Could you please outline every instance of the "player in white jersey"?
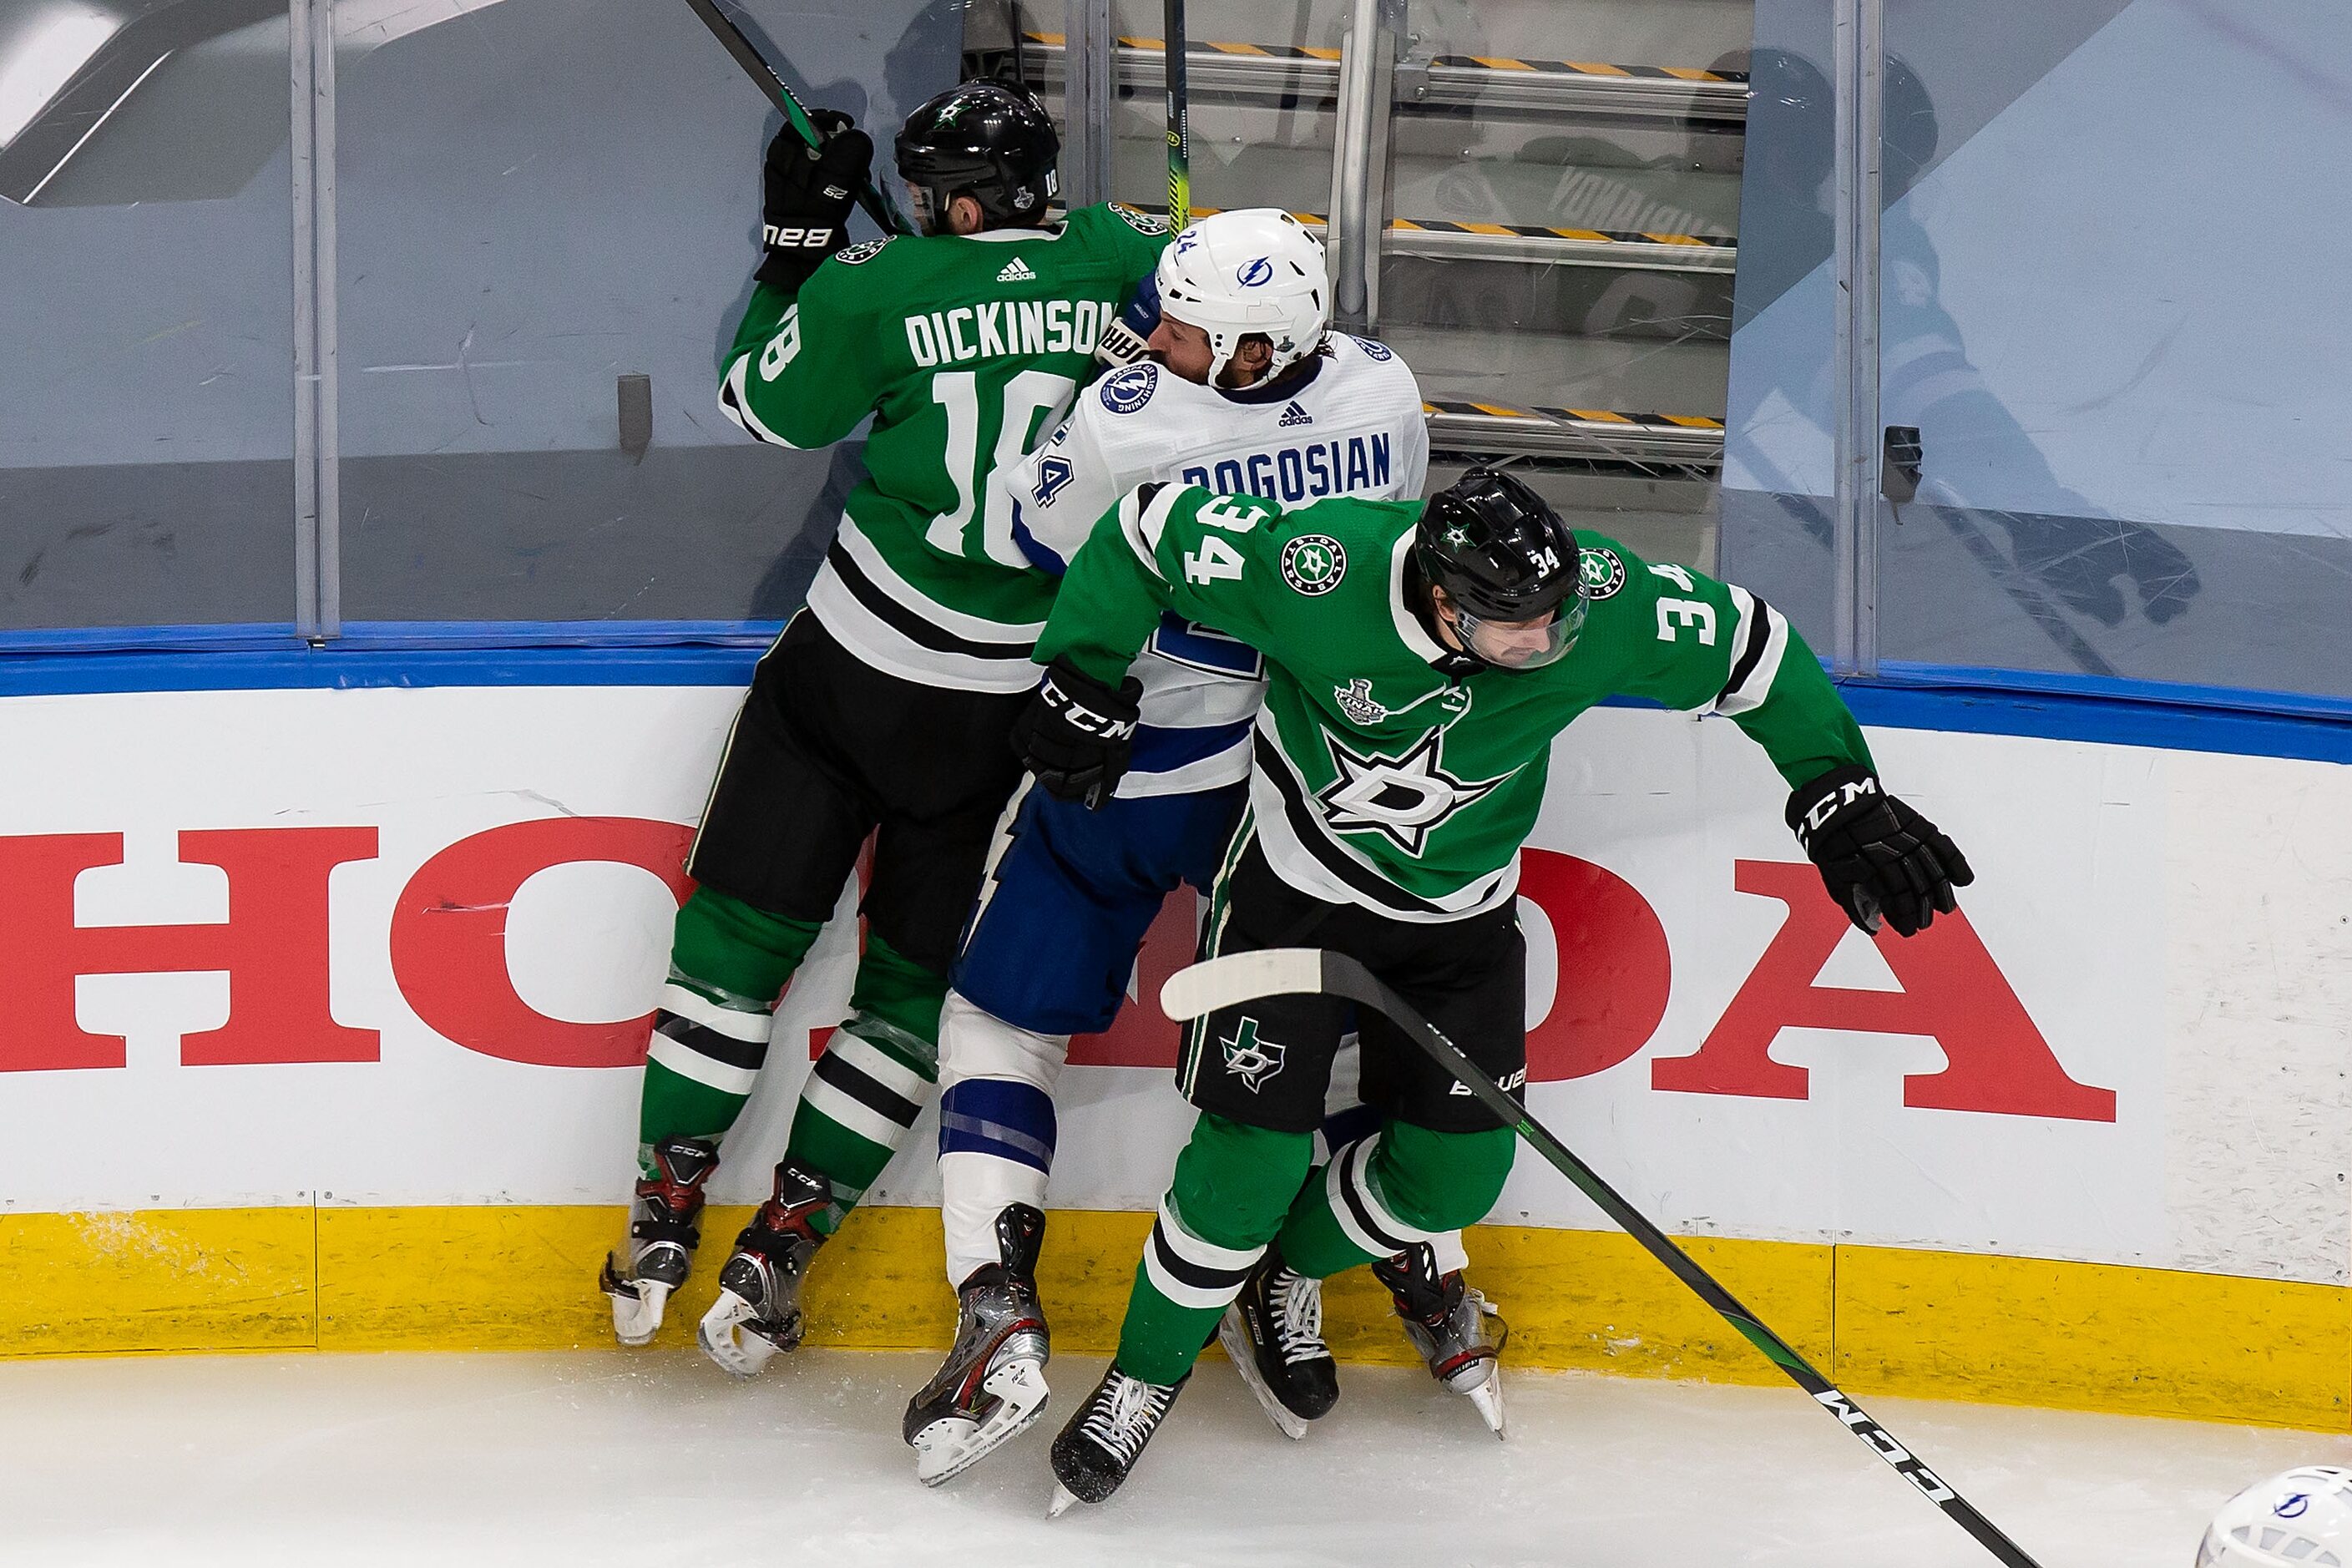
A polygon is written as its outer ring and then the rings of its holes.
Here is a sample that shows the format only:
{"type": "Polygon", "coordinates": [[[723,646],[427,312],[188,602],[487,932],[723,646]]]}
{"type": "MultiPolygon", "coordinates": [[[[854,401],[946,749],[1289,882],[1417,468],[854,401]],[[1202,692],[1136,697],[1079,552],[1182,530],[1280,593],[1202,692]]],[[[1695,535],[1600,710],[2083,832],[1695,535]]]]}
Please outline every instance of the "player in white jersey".
{"type": "MultiPolygon", "coordinates": [[[[956,1343],[936,1377],[910,1401],[903,1430],[926,1483],[943,1482],[1006,1441],[1044,1408],[1047,1333],[1033,1282],[1056,1126],[1052,1093],[1072,1036],[1107,1028],[1123,1000],[1140,937],[1177,886],[1211,887],[1245,800],[1253,722],[1265,691],[1261,657],[1217,630],[1170,618],[1115,691],[1056,668],[1044,689],[1131,736],[1131,763],[1111,794],[1080,784],[1073,799],[1027,786],[1010,811],[952,975],[940,1035],[940,1161],[948,1271],[961,1308],[956,1343]]],[[[1047,441],[1009,475],[1016,540],[1035,563],[1056,573],[1124,493],[1156,479],[1303,503],[1329,495],[1418,498],[1427,462],[1421,393],[1409,369],[1384,344],[1328,331],[1330,294],[1320,245],[1286,213],[1255,208],[1211,216],[1178,234],[1156,274],[1160,320],[1150,341],[1154,356],[1102,377],[1047,441]]],[[[1277,1399],[1254,1364],[1255,1352],[1284,1357],[1283,1386],[1338,1390],[1320,1328],[1318,1286],[1276,1263],[1228,1315],[1228,1347],[1271,1416],[1297,1436],[1306,1420],[1277,1399]]],[[[1447,1237],[1444,1256],[1401,1270],[1394,1288],[1410,1332],[1424,1311],[1407,1312],[1405,1279],[1459,1279],[1459,1240],[1447,1237]]],[[[1450,1386],[1491,1385],[1495,1346],[1447,1365],[1450,1386]]],[[[1192,568],[1213,575],[1228,567],[1210,548],[1192,568]]]]}

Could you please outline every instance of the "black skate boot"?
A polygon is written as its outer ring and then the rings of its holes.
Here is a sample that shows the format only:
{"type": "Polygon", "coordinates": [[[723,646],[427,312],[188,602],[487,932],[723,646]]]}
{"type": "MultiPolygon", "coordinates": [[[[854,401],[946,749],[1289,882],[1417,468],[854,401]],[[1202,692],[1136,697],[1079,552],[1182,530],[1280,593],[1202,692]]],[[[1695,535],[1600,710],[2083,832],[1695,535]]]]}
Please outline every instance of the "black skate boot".
{"type": "Polygon", "coordinates": [[[1291,1271],[1270,1247],[1219,1324],[1218,1335],[1234,1364],[1275,1424],[1291,1439],[1304,1438],[1310,1422],[1328,1413],[1339,1398],[1335,1361],[1321,1337],[1320,1281],[1291,1271]]]}
{"type": "Polygon", "coordinates": [[[1123,1482],[1191,1375],[1170,1386],[1146,1383],[1122,1374],[1114,1364],[1052,1444],[1051,1460],[1057,1485],[1047,1517],[1057,1517],[1076,1502],[1097,1503],[1107,1500],[1123,1482]]]}
{"type": "Polygon", "coordinates": [[[1014,1203],[1001,1212],[994,1225],[1001,1262],[978,1268],[960,1288],[958,1336],[942,1366],[906,1408],[902,1432],[918,1454],[918,1479],[927,1485],[938,1486],[973,1465],[1025,1428],[1045,1407],[1049,1392],[1042,1374],[1049,1355],[1049,1336],[1034,1279],[1045,1216],[1031,1205],[1014,1203]]]}
{"type": "Polygon", "coordinates": [[[1439,1276],[1433,1248],[1425,1243],[1370,1266],[1376,1277],[1391,1289],[1396,1313],[1433,1375],[1450,1390],[1467,1395],[1497,1439],[1507,1436],[1498,1354],[1507,1340],[1507,1327],[1479,1290],[1468,1287],[1460,1270],[1439,1276]]]}
{"type": "Polygon", "coordinates": [[[821,1174],[789,1159],[776,1166],[773,1197],[762,1205],[739,1237],[720,1275],[719,1296],[699,1323],[698,1339],[705,1354],[728,1372],[745,1377],[756,1375],[777,1352],[793,1350],[801,1342],[803,1326],[799,1300],[808,1261],[826,1238],[814,1227],[813,1219],[832,1203],[831,1183],[821,1174]]]}
{"type": "Polygon", "coordinates": [[[703,1187],[719,1162],[715,1142],[703,1139],[675,1137],[656,1142],[650,1153],[656,1173],[635,1184],[626,1269],[616,1254],[609,1253],[599,1283],[611,1300],[615,1336],[624,1346],[641,1346],[651,1342],[662,1321],[667,1299],[686,1279],[700,1234],[696,1223],[704,1205],[703,1187]]]}

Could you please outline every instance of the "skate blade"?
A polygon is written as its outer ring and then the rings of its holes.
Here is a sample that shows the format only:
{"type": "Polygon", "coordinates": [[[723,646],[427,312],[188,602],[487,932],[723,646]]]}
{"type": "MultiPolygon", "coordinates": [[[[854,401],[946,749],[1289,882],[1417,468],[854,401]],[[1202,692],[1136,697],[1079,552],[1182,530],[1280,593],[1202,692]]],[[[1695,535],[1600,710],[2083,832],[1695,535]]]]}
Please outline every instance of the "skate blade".
{"type": "Polygon", "coordinates": [[[1228,1357],[1269,1418],[1289,1439],[1304,1440],[1310,1424],[1286,1408],[1276,1395],[1261,1375],[1237,1305],[1229,1307],[1218,1324],[1218,1338],[1228,1357]]]}
{"type": "Polygon", "coordinates": [[[1474,1405],[1488,1428],[1498,1440],[1507,1440],[1507,1415],[1504,1402],[1499,1365],[1491,1367],[1486,1377],[1479,1384],[1462,1391],[1474,1405]]]}
{"type": "Polygon", "coordinates": [[[1081,1500],[1057,1480],[1053,1500],[1050,1503],[1046,1517],[1050,1521],[1060,1517],[1081,1500]]]}
{"type": "Polygon", "coordinates": [[[746,1379],[757,1376],[778,1352],[779,1346],[744,1327],[757,1316],[752,1305],[733,1291],[722,1288],[715,1302],[698,1325],[698,1341],[705,1356],[731,1375],[746,1379]]]}
{"type": "Polygon", "coordinates": [[[1023,1357],[993,1369],[982,1382],[982,1388],[997,1402],[979,1422],[961,1416],[945,1416],[928,1425],[909,1440],[918,1452],[917,1479],[927,1486],[939,1486],[962,1473],[1025,1429],[1045,1408],[1050,1394],[1042,1374],[1042,1363],[1023,1357]]]}
{"type": "Polygon", "coordinates": [[[629,1293],[608,1289],[615,1337],[622,1346],[641,1347],[652,1342],[662,1322],[670,1286],[655,1280],[621,1281],[629,1293]]]}

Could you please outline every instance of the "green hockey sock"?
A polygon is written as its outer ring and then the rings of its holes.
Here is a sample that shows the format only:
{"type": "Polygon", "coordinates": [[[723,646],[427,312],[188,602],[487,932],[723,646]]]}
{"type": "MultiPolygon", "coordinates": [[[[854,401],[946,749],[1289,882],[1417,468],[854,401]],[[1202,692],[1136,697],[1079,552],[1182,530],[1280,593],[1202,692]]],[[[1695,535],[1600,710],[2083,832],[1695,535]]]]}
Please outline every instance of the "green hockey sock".
{"type": "Polygon", "coordinates": [[[908,960],[870,931],[851,999],[852,1012],[812,1067],[793,1121],[786,1156],[827,1176],[835,1191],[835,1205],[814,1223],[829,1235],[880,1174],[931,1098],[938,1079],[937,1039],[947,980],[908,960]]]}
{"type": "Polygon", "coordinates": [[[669,977],[660,996],[641,1098],[640,1155],[644,1174],[652,1175],[648,1149],[657,1140],[677,1136],[719,1139],[734,1123],[764,1062],[776,1000],[821,931],[821,924],[768,913],[709,888],[697,888],[676,917],[669,977]]]}
{"type": "Polygon", "coordinates": [[[1337,1151],[1329,1165],[1315,1172],[1297,1195],[1276,1242],[1287,1266],[1310,1277],[1324,1278],[1476,1223],[1492,1208],[1510,1171],[1516,1151],[1516,1133],[1506,1128],[1476,1132],[1440,1132],[1391,1120],[1379,1131],[1337,1151]]]}
{"type": "Polygon", "coordinates": [[[1255,1128],[1203,1112],[1177,1163],[1174,1175],[1138,1268],[1115,1363],[1128,1375],[1160,1384],[1173,1384],[1188,1373],[1225,1309],[1234,1299],[1276,1232],[1312,1159],[1311,1136],[1255,1128]]]}

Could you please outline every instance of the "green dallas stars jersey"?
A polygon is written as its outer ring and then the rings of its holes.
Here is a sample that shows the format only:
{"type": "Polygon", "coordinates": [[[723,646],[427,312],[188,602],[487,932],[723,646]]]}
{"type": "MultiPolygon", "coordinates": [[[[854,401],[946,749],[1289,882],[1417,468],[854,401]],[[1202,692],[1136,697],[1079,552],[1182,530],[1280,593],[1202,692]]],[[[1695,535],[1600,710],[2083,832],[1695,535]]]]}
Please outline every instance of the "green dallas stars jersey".
{"type": "Polygon", "coordinates": [[[1423,503],[1328,500],[1286,512],[1271,502],[1168,485],[1143,505],[1138,490],[1104,517],[1072,563],[1035,658],[1068,657],[1089,675],[1115,684],[1168,608],[1259,647],[1272,665],[1266,705],[1258,721],[1250,806],[1261,846],[1276,875],[1307,895],[1423,922],[1459,918],[1499,906],[1516,891],[1518,849],[1535,823],[1545,793],[1550,742],[1577,715],[1614,694],[1728,715],[1761,745],[1792,787],[1845,763],[1871,764],[1863,734],[1801,638],[1779,614],[1744,591],[1674,564],[1650,565],[1611,539],[1579,534],[1590,614],[1576,646],[1556,664],[1531,671],[1443,672],[1448,656],[1405,603],[1406,569],[1423,503]]]}
{"type": "Polygon", "coordinates": [[[1011,498],[997,471],[1011,472],[1036,439],[1057,424],[1092,368],[1097,341],[1167,243],[1164,220],[1108,205],[1080,208],[1052,226],[865,242],[830,257],[795,295],[757,287],[726,359],[719,400],[726,414],[757,439],[804,449],[830,445],[873,416],[864,454],[866,476],[850,494],[839,532],[809,594],[809,607],[838,639],[878,669],[924,684],[984,691],[1026,690],[1036,676],[1028,656],[1053,597],[1055,580],[1034,568],[1014,542],[1011,498]]]}

